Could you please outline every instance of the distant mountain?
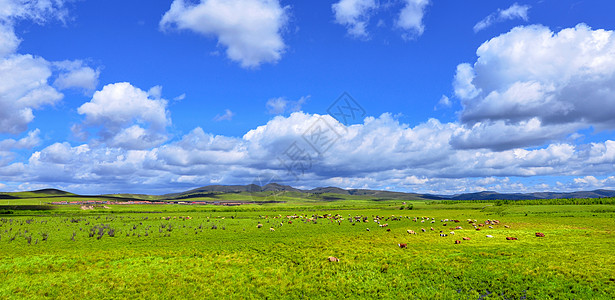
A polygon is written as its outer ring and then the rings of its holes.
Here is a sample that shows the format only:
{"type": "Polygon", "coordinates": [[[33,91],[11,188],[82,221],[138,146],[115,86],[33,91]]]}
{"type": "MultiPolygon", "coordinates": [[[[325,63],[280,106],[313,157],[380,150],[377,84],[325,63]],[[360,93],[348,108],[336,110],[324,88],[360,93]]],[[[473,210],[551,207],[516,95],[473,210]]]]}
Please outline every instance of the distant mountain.
{"type": "Polygon", "coordinates": [[[47,188],[49,189],[43,189],[32,191],[31,191],[32,193],[50,195],[69,195],[73,194],[71,193],[57,189],[47,188]]]}
{"type": "Polygon", "coordinates": [[[448,198],[452,200],[514,200],[537,199],[553,199],[576,198],[596,198],[615,197],[615,191],[607,190],[596,190],[592,191],[562,192],[545,192],[523,193],[499,193],[492,191],[487,191],[475,193],[469,193],[457,195],[448,198]]]}
{"type": "Polygon", "coordinates": [[[261,187],[255,184],[247,185],[215,185],[203,187],[180,193],[164,195],[163,197],[174,198],[183,198],[189,195],[203,193],[242,193],[274,191],[279,192],[295,192],[307,194],[333,194],[357,196],[365,196],[382,200],[416,200],[425,199],[440,200],[444,199],[457,200],[513,200],[536,199],[580,198],[594,198],[615,197],[615,191],[608,190],[581,191],[564,193],[560,192],[511,193],[500,193],[493,191],[486,191],[474,193],[467,193],[455,195],[437,195],[399,192],[378,190],[358,189],[344,189],[337,187],[322,187],[306,190],[297,189],[290,186],[275,183],[271,183],[261,187]]]}
{"type": "Polygon", "coordinates": [[[460,194],[450,198],[452,200],[514,200],[535,199],[540,199],[530,194],[513,193],[507,194],[498,193],[493,191],[483,191],[483,192],[460,194]]]}
{"type": "Polygon", "coordinates": [[[195,198],[219,198],[221,194],[233,193],[242,194],[269,192],[285,192],[303,194],[311,198],[327,200],[340,200],[345,199],[340,195],[353,196],[361,196],[376,200],[441,200],[445,199],[454,200],[509,200],[542,199],[583,198],[598,198],[615,197],[615,191],[602,189],[590,191],[562,192],[507,193],[501,193],[490,191],[452,195],[437,195],[363,189],[344,189],[337,187],[322,187],[306,190],[299,189],[286,185],[271,183],[263,186],[253,184],[247,185],[211,185],[193,189],[188,191],[163,195],[159,196],[123,194],[91,196],[81,196],[64,191],[50,188],[26,192],[0,193],[0,199],[17,199],[25,197],[29,197],[33,194],[38,194],[42,197],[100,197],[117,200],[175,200],[195,198]]]}

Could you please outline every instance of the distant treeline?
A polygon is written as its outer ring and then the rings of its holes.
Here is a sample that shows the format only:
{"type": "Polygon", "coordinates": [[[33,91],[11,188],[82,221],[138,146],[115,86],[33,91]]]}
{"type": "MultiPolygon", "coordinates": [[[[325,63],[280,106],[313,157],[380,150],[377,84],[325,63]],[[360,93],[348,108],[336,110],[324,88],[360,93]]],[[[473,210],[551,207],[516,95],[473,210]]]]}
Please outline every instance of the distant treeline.
{"type": "Polygon", "coordinates": [[[438,200],[429,202],[429,204],[451,204],[474,203],[492,203],[497,206],[504,205],[590,205],[611,204],[615,204],[615,198],[570,198],[568,199],[539,199],[517,200],[438,200]]]}

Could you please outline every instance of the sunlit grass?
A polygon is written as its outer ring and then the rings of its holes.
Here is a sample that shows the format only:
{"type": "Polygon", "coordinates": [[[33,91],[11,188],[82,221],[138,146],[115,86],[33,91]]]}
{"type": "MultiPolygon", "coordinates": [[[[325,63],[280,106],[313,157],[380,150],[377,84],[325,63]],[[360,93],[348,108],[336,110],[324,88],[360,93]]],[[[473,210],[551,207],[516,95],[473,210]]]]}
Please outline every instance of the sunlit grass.
{"type": "Polygon", "coordinates": [[[448,205],[412,202],[413,210],[399,210],[400,200],[371,208],[361,200],[353,200],[347,207],[321,205],[316,207],[284,204],[229,207],[172,205],[111,205],[109,209],[82,210],[77,206],[61,206],[50,213],[16,211],[14,215],[0,215],[0,298],[124,298],[128,297],[165,298],[189,295],[195,298],[324,298],[343,297],[447,299],[478,299],[481,295],[489,298],[526,299],[568,298],[589,299],[612,299],[615,294],[614,241],[615,215],[613,205],[554,206],[542,205],[520,206],[499,206],[476,203],[448,205]],[[502,222],[491,229],[485,225],[477,232],[465,219],[496,219],[502,222]],[[339,214],[345,219],[340,222],[326,218],[316,218],[316,223],[308,220],[312,215],[339,214]],[[97,228],[90,238],[91,228],[106,226],[115,230],[115,237],[109,236],[107,228],[99,240],[97,228]],[[349,216],[367,216],[369,222],[349,223],[349,216]],[[446,237],[439,237],[440,230],[448,234],[456,225],[464,228],[446,237]],[[379,227],[372,216],[381,216],[388,227],[379,227]],[[419,223],[422,216],[435,218],[436,223],[419,223]],[[290,221],[284,216],[296,213],[305,217],[290,221]],[[338,257],[341,261],[333,264],[326,259],[330,256],[338,257]],[[457,245],[453,242],[463,237],[471,238],[457,245]],[[545,238],[534,237],[535,232],[545,232],[545,238]],[[441,221],[441,219],[459,219],[459,223],[441,221]],[[397,243],[407,243],[407,249],[399,249],[397,243]],[[516,241],[505,240],[507,236],[518,237],[516,241]],[[398,221],[391,220],[392,216],[403,217],[398,221]],[[407,234],[408,229],[416,231],[416,235],[407,234]]]}

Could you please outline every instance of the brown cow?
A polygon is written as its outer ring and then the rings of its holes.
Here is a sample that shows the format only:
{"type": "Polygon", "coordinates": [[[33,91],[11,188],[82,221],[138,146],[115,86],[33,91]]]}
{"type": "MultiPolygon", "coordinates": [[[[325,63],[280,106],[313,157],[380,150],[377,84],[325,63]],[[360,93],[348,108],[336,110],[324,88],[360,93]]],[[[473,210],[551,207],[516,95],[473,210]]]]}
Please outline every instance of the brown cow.
{"type": "Polygon", "coordinates": [[[537,237],[545,237],[544,233],[536,232],[535,235],[537,237]]]}
{"type": "Polygon", "coordinates": [[[518,240],[518,238],[514,237],[506,237],[506,240],[518,240]]]}
{"type": "Polygon", "coordinates": [[[466,240],[470,240],[470,238],[468,237],[464,237],[461,239],[466,240]]]}
{"type": "Polygon", "coordinates": [[[405,243],[400,243],[397,245],[401,248],[407,248],[407,244],[405,243]]]}
{"type": "Polygon", "coordinates": [[[329,256],[328,259],[330,262],[339,262],[339,259],[335,257],[331,256],[329,256]]]}
{"type": "Polygon", "coordinates": [[[461,241],[459,240],[455,240],[455,244],[461,244],[461,241]]]}

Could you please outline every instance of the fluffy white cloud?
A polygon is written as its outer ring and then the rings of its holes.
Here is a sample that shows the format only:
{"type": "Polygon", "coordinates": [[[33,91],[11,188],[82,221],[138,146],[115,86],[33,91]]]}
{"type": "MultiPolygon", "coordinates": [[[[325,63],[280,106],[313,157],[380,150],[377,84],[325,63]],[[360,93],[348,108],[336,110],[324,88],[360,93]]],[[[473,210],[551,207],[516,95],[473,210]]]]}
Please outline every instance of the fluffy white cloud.
{"type": "Polygon", "coordinates": [[[77,109],[79,114],[85,115],[84,126],[101,126],[99,134],[104,142],[112,146],[125,147],[129,149],[146,149],[160,144],[166,140],[166,128],[171,122],[167,109],[167,100],[157,98],[160,96],[158,89],[152,89],[154,96],[126,82],[105,85],[102,90],[95,92],[90,102],[85,103],[77,109]]]}
{"type": "Polygon", "coordinates": [[[82,61],[77,60],[75,61],[66,61],[53,63],[54,65],[62,71],[60,73],[54,82],[54,85],[60,89],[76,88],[91,91],[95,89],[98,83],[98,78],[100,74],[100,70],[95,70],[90,67],[85,65],[82,61]]]}
{"type": "Polygon", "coordinates": [[[367,37],[368,35],[366,28],[369,18],[371,12],[379,7],[378,6],[375,0],[341,0],[338,2],[333,4],[332,7],[335,17],[335,22],[342,25],[347,26],[348,34],[354,37],[367,37]]]}
{"type": "Polygon", "coordinates": [[[0,22],[0,58],[4,57],[15,52],[17,49],[21,41],[19,39],[15,34],[12,26],[5,25],[0,22]]]}
{"type": "Polygon", "coordinates": [[[10,133],[17,134],[26,130],[28,125],[34,118],[33,110],[42,108],[47,105],[53,105],[63,98],[63,95],[48,84],[48,79],[52,74],[49,62],[43,59],[29,55],[12,55],[4,59],[0,59],[0,100],[0,133],[10,133]]]}
{"type": "MultiPolygon", "coordinates": [[[[458,132],[467,130],[462,124],[441,122],[433,119],[413,127],[400,123],[389,114],[366,118],[362,124],[344,126],[331,117],[297,112],[287,117],[276,116],[266,124],[249,131],[241,138],[211,135],[197,128],[176,141],[160,146],[142,150],[132,146],[93,143],[73,146],[67,143],[56,143],[32,154],[27,164],[3,162],[0,172],[0,182],[53,183],[58,186],[67,186],[76,191],[135,191],[148,192],[187,188],[210,184],[247,184],[265,172],[275,174],[284,183],[299,187],[310,187],[332,185],[348,188],[399,189],[418,192],[453,193],[493,190],[508,192],[566,190],[583,187],[583,182],[573,178],[580,178],[589,182],[586,176],[606,178],[613,175],[612,167],[615,160],[615,141],[577,145],[558,143],[535,149],[513,149],[494,152],[486,149],[472,150],[457,149],[450,144],[458,132]],[[324,151],[319,154],[304,137],[315,133],[327,135],[326,130],[338,131],[337,139],[324,151]],[[527,185],[523,177],[541,177],[553,175],[570,178],[563,187],[547,186],[542,183],[527,185]],[[310,158],[295,162],[305,163],[305,170],[298,178],[291,174],[283,162],[298,154],[306,154],[310,158]],[[317,131],[313,130],[315,124],[325,125],[317,131]]],[[[4,142],[4,148],[29,146],[35,144],[37,132],[22,140],[4,142]]],[[[140,141],[141,130],[131,125],[126,131],[127,141],[140,141]]],[[[600,180],[585,187],[608,186],[609,182],[600,180]]]]}
{"type": "Polygon", "coordinates": [[[64,6],[67,1],[61,0],[0,0],[0,20],[10,21],[13,19],[29,19],[38,23],[43,23],[50,19],[57,19],[64,21],[68,13],[64,6]]]}
{"type": "Polygon", "coordinates": [[[419,36],[423,34],[424,30],[423,18],[425,13],[426,7],[430,4],[430,0],[405,0],[405,6],[401,11],[397,20],[396,25],[403,29],[407,32],[404,36],[406,38],[411,38],[415,36],[419,36]]]}
{"type": "Polygon", "coordinates": [[[26,130],[28,125],[35,117],[32,111],[56,104],[63,98],[63,94],[48,83],[57,75],[54,85],[60,89],[75,87],[90,89],[95,87],[99,73],[86,66],[80,61],[49,62],[43,58],[27,54],[21,54],[15,53],[21,41],[14,33],[14,23],[19,20],[29,20],[41,24],[51,19],[65,20],[68,11],[64,7],[65,0],[28,0],[0,0],[0,79],[0,133],[8,133],[17,134],[26,130]]]}
{"type": "MultiPolygon", "coordinates": [[[[517,28],[484,43],[477,50],[478,58],[474,65],[459,64],[454,83],[455,93],[462,101],[461,121],[473,128],[478,124],[479,132],[469,134],[479,137],[485,131],[505,132],[521,142],[511,142],[509,147],[542,145],[544,142],[571,134],[582,128],[593,126],[599,130],[615,128],[615,122],[611,114],[615,107],[615,37],[612,31],[594,30],[583,24],[554,33],[546,27],[537,25],[517,28]]],[[[506,148],[506,145],[496,145],[492,143],[491,148],[506,148]]]]}
{"type": "Polygon", "coordinates": [[[300,98],[300,99],[295,101],[291,100],[287,100],[287,99],[283,97],[273,98],[269,99],[266,104],[267,110],[269,114],[281,114],[289,112],[297,112],[301,110],[302,106],[310,97],[309,95],[300,98]]]}
{"type": "Polygon", "coordinates": [[[160,22],[160,29],[165,30],[175,27],[179,29],[188,29],[204,35],[212,35],[218,37],[218,43],[227,48],[226,53],[231,60],[239,62],[244,67],[256,67],[263,63],[274,63],[280,60],[286,47],[281,34],[288,21],[288,7],[282,7],[278,0],[201,0],[198,4],[187,3],[183,0],[174,0],[169,10],[164,15],[160,22]]]}
{"type": "Polygon", "coordinates": [[[499,9],[495,12],[486,17],[477,23],[474,27],[474,33],[485,29],[495,23],[516,19],[521,19],[528,22],[528,12],[531,7],[528,5],[520,5],[515,3],[508,8],[503,10],[499,9]]]}
{"type": "Polygon", "coordinates": [[[434,110],[436,110],[439,108],[448,108],[452,107],[453,104],[449,97],[445,95],[442,95],[436,106],[435,105],[434,110]]]}
{"type": "Polygon", "coordinates": [[[26,137],[24,137],[18,140],[12,139],[8,139],[0,141],[0,152],[7,151],[14,149],[29,149],[39,145],[41,141],[39,136],[40,132],[39,128],[29,132],[26,137]]]}

